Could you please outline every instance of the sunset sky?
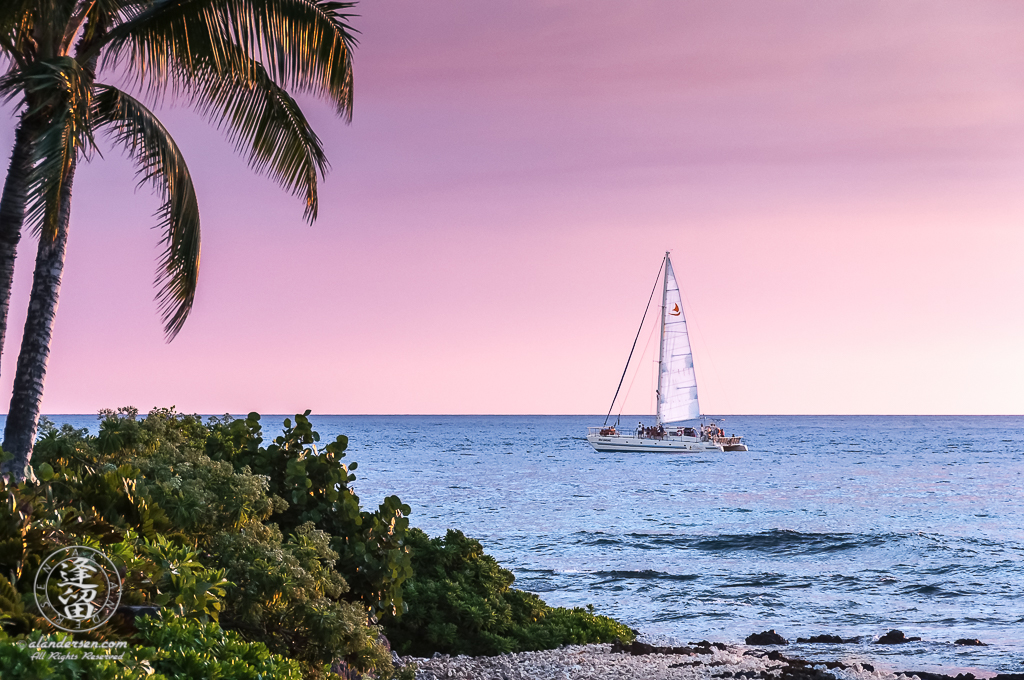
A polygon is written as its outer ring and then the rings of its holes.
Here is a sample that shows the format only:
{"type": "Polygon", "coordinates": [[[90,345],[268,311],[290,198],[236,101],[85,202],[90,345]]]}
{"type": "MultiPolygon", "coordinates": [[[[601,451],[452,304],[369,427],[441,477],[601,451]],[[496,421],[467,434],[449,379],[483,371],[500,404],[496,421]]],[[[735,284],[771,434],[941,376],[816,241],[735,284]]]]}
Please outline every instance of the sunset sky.
{"type": "MultiPolygon", "coordinates": [[[[671,249],[691,325],[703,412],[712,414],[837,413],[1004,414],[1024,410],[1024,2],[800,2],[521,0],[517,2],[366,0],[358,5],[354,121],[345,126],[322,101],[303,100],[304,109],[325,144],[333,169],[321,186],[320,219],[308,227],[298,201],[250,170],[218,132],[184,105],[157,108],[185,154],[197,186],[203,223],[202,270],[196,308],[176,341],[165,344],[152,286],[159,248],[150,190],[136,190],[132,167],[111,145],[77,174],[68,254],[43,407],[44,413],[83,413],[127,404],[198,412],[435,413],[602,413],[607,410],[664,252],[671,249]]],[[[10,328],[0,371],[0,410],[7,410],[36,241],[23,239],[10,328]]],[[[655,336],[638,371],[625,412],[650,412],[655,336]]],[[[0,119],[4,171],[14,125],[9,105],[0,119]]]]}

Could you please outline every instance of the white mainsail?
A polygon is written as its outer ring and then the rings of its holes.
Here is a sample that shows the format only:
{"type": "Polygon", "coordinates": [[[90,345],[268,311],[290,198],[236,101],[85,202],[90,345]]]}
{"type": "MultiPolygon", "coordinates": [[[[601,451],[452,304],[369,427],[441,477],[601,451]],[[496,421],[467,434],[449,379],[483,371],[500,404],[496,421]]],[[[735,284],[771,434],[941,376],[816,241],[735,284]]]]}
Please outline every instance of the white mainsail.
{"type": "Polygon", "coordinates": [[[658,422],[666,424],[677,424],[698,419],[700,414],[695,373],[686,320],[684,315],[680,293],[671,263],[666,253],[666,264],[663,299],[661,352],[658,394],[658,422]]]}

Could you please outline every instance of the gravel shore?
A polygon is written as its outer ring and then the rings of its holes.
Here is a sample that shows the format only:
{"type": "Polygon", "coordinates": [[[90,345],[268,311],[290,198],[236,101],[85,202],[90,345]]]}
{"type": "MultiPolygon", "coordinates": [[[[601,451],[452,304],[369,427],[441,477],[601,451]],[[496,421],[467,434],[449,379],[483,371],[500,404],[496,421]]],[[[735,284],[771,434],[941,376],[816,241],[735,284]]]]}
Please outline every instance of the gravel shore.
{"type": "Polygon", "coordinates": [[[895,675],[869,670],[858,663],[843,668],[826,668],[825,664],[811,664],[749,647],[703,648],[690,654],[650,654],[634,656],[628,653],[614,652],[608,643],[582,646],[569,646],[554,650],[482,657],[436,655],[429,659],[402,657],[401,663],[413,662],[417,664],[416,680],[707,680],[711,678],[801,680],[893,680],[895,675]]]}

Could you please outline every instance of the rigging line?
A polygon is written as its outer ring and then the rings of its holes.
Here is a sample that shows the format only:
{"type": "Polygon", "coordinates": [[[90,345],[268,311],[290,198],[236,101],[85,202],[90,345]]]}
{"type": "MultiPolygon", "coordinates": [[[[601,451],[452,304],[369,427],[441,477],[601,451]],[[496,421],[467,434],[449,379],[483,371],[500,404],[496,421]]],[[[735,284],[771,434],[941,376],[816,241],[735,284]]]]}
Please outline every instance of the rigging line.
{"type": "Polygon", "coordinates": [[[620,410],[617,416],[617,424],[620,419],[626,403],[628,402],[628,397],[639,373],[642,362],[647,353],[648,348],[652,339],[657,326],[652,326],[651,330],[640,358],[638,361],[638,365],[635,370],[630,384],[627,388],[627,390],[620,405],[620,410]]]}
{"type": "Polygon", "coordinates": [[[629,364],[631,359],[648,313],[650,308],[651,302],[658,286],[658,282],[660,279],[662,270],[664,269],[666,256],[662,262],[653,288],[639,328],[637,333],[622,375],[608,412],[603,425],[607,425],[608,420],[612,411],[628,369],[629,364]]]}
{"type": "MultiPolygon", "coordinates": [[[[704,350],[723,395],[726,407],[729,411],[734,412],[732,400],[727,385],[723,381],[711,354],[709,346],[704,337],[701,328],[694,319],[692,322],[699,335],[704,346],[704,350]]],[[[682,286],[676,281],[687,308],[692,310],[693,308],[682,286]]],[[[692,323],[689,319],[686,323],[692,323]]]]}

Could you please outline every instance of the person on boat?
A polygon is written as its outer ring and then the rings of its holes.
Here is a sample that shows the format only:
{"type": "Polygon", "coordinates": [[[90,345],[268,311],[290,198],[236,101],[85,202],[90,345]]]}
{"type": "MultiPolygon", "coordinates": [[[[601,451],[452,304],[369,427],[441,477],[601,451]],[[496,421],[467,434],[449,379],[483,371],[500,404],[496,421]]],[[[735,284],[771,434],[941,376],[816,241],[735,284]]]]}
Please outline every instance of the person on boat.
{"type": "Polygon", "coordinates": [[[644,428],[642,422],[638,421],[638,425],[636,430],[636,434],[637,438],[642,438],[643,436],[644,428]]]}

